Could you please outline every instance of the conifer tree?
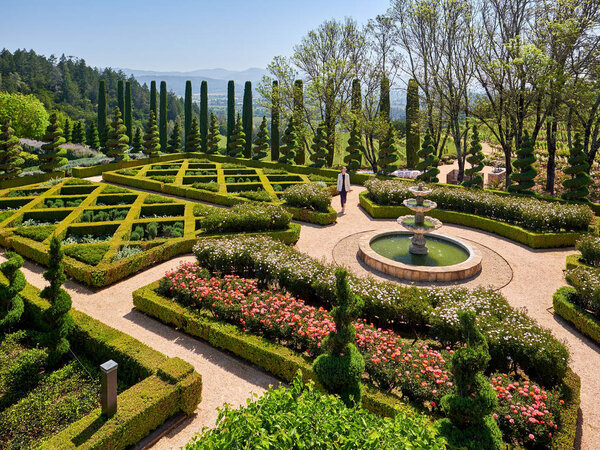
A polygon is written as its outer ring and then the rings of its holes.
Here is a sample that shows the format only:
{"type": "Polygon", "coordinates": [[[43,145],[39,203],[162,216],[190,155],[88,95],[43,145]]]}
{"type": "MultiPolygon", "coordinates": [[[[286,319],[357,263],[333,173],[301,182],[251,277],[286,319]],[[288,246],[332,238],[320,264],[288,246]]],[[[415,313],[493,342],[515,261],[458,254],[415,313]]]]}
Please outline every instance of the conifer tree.
{"type": "Polygon", "coordinates": [[[130,160],[126,153],[129,147],[129,141],[126,132],[126,128],[123,123],[121,112],[118,107],[115,107],[106,145],[106,155],[113,158],[114,162],[130,160]]]}
{"type": "Polygon", "coordinates": [[[86,145],[93,149],[98,150],[100,149],[100,144],[98,132],[96,125],[93,121],[88,121],[86,133],[86,145]]]}
{"type": "Polygon", "coordinates": [[[70,143],[72,140],[72,124],[68,116],[65,120],[63,128],[63,136],[65,140],[66,143],[70,143]]]}
{"type": "Polygon", "coordinates": [[[513,164],[514,171],[510,176],[510,180],[517,184],[511,184],[508,188],[508,192],[518,193],[528,195],[533,195],[534,193],[532,189],[535,184],[534,179],[537,174],[537,170],[533,166],[537,159],[534,153],[534,143],[526,129],[520,147],[517,151],[517,157],[513,164]]]}
{"type": "Polygon", "coordinates": [[[261,160],[266,157],[269,146],[269,138],[267,128],[267,123],[266,116],[263,116],[263,118],[254,142],[253,152],[252,159],[257,160],[261,160]]]}
{"type": "Polygon", "coordinates": [[[150,87],[150,110],[154,112],[156,118],[158,113],[157,108],[157,94],[156,81],[152,79],[150,87]]]}
{"type": "Polygon", "coordinates": [[[85,135],[84,126],[83,122],[79,121],[75,121],[73,125],[72,139],[72,143],[83,144],[85,140],[85,135]]]}
{"type": "Polygon", "coordinates": [[[207,81],[202,81],[201,85],[200,102],[200,124],[199,122],[201,141],[201,151],[207,153],[208,129],[209,120],[208,113],[208,100],[207,85],[207,81]]]}
{"type": "Polygon", "coordinates": [[[242,109],[242,120],[243,130],[246,137],[244,152],[244,157],[251,158],[252,154],[253,119],[252,90],[252,83],[248,80],[245,84],[242,109]]]}
{"type": "Polygon", "coordinates": [[[362,153],[364,152],[364,148],[362,142],[362,134],[356,120],[354,120],[353,125],[350,131],[350,136],[346,150],[347,154],[344,158],[344,161],[348,170],[355,171],[360,168],[362,159],[362,153]]]}
{"type": "Polygon", "coordinates": [[[278,81],[274,80],[272,84],[273,88],[272,95],[271,124],[271,140],[270,144],[271,150],[271,161],[276,161],[279,159],[280,139],[280,132],[279,128],[280,118],[279,90],[278,85],[278,81]]]}
{"type": "Polygon", "coordinates": [[[472,166],[465,170],[465,173],[470,179],[463,181],[462,185],[467,187],[482,188],[484,183],[483,176],[481,173],[484,167],[483,161],[485,157],[482,151],[482,147],[479,140],[479,136],[477,126],[473,124],[473,131],[470,146],[466,160],[472,166]]]}
{"type": "Polygon", "coordinates": [[[213,112],[211,111],[210,125],[207,138],[207,145],[206,154],[217,154],[219,151],[220,136],[218,122],[217,124],[217,119],[213,112]]]}
{"type": "Polygon", "coordinates": [[[397,166],[394,164],[398,159],[395,143],[395,139],[393,127],[389,124],[386,124],[387,131],[382,141],[380,142],[378,159],[377,163],[379,167],[379,174],[388,175],[397,169],[397,166]]]}
{"type": "Polygon", "coordinates": [[[0,129],[0,181],[2,181],[18,177],[22,170],[21,168],[25,160],[21,156],[22,147],[21,148],[19,139],[14,135],[14,131],[11,126],[11,120],[7,116],[4,120],[0,129]]]}
{"type": "Polygon", "coordinates": [[[382,119],[386,122],[390,122],[390,90],[389,79],[384,75],[381,80],[380,93],[379,113],[382,119]]]}
{"type": "Polygon", "coordinates": [[[142,132],[140,127],[136,127],[136,130],[133,138],[132,147],[132,151],[138,153],[143,151],[143,141],[142,132]]]}
{"type": "Polygon", "coordinates": [[[415,168],[418,162],[418,152],[420,144],[419,109],[418,84],[415,79],[410,79],[407,88],[406,113],[406,148],[407,168],[415,168]]]}
{"type": "Polygon", "coordinates": [[[186,146],[185,150],[188,152],[196,152],[200,151],[201,143],[201,137],[199,131],[199,127],[197,118],[193,116],[192,120],[188,142],[186,142],[186,146]]]}
{"type": "MultiPolygon", "coordinates": [[[[293,96],[293,107],[294,121],[296,128],[296,132],[300,141],[300,137],[302,134],[302,129],[304,108],[303,85],[303,81],[299,79],[294,81],[293,96]]],[[[295,163],[299,165],[304,165],[306,161],[305,155],[305,151],[303,143],[299,141],[299,146],[296,153],[295,159],[295,163]]]]}
{"type": "Polygon", "coordinates": [[[417,179],[426,182],[439,182],[437,175],[441,172],[437,167],[439,160],[435,153],[432,140],[430,129],[427,127],[421,149],[418,153],[420,160],[416,167],[416,169],[424,172],[418,176],[417,179]]]}
{"type": "Polygon", "coordinates": [[[124,87],[124,81],[122,80],[118,80],[117,89],[117,105],[122,113],[122,115],[125,111],[124,87]]]}
{"type": "Polygon", "coordinates": [[[352,83],[351,106],[351,111],[356,115],[360,113],[362,106],[362,99],[361,88],[359,79],[354,79],[352,83]]]}
{"type": "Polygon", "coordinates": [[[311,163],[310,167],[322,168],[326,164],[327,160],[327,148],[326,127],[323,122],[319,124],[315,133],[311,147],[312,153],[310,156],[311,163]]]}
{"type": "Polygon", "coordinates": [[[234,81],[230,80],[228,83],[227,104],[227,142],[226,147],[229,152],[229,146],[233,132],[235,124],[235,92],[234,81]]]}
{"type": "Polygon", "coordinates": [[[19,322],[24,311],[24,302],[22,298],[19,294],[26,286],[26,280],[23,273],[20,270],[23,264],[23,258],[18,254],[8,251],[6,254],[8,260],[0,265],[0,270],[7,280],[9,284],[0,283],[0,332],[5,333],[10,330],[16,329],[19,322]]]}
{"type": "Polygon", "coordinates": [[[282,139],[283,144],[280,149],[280,157],[278,161],[279,163],[290,164],[294,164],[296,152],[298,148],[298,144],[297,137],[293,115],[289,119],[287,127],[284,132],[282,139]]]}
{"type": "Polygon", "coordinates": [[[105,80],[99,80],[98,106],[97,129],[99,136],[100,148],[104,148],[106,144],[107,134],[106,136],[107,122],[107,112],[106,110],[107,106],[105,80]]]}
{"type": "Polygon", "coordinates": [[[161,149],[166,151],[168,147],[168,133],[167,110],[167,89],[165,81],[161,81],[160,88],[160,105],[159,128],[159,136],[161,149]]]}
{"type": "Polygon", "coordinates": [[[240,114],[238,112],[237,120],[230,139],[228,150],[228,156],[239,158],[244,156],[244,152],[246,140],[245,134],[243,130],[243,126],[240,114]]]}
{"type": "Polygon", "coordinates": [[[171,153],[176,153],[181,151],[181,129],[178,121],[176,121],[173,128],[168,144],[169,145],[168,150],[171,153]]]}
{"type": "Polygon", "coordinates": [[[187,152],[188,146],[188,141],[190,138],[190,133],[193,119],[192,112],[192,85],[190,80],[187,80],[186,83],[185,93],[184,108],[184,145],[187,152]]]}
{"type": "Polygon", "coordinates": [[[39,169],[45,172],[53,172],[67,163],[67,159],[64,157],[66,154],[66,150],[60,146],[66,142],[63,136],[63,131],[60,127],[57,115],[58,114],[54,113],[50,116],[49,124],[46,130],[43,140],[46,143],[41,146],[43,153],[37,157],[40,162],[39,169]]]}
{"type": "Polygon", "coordinates": [[[575,133],[574,140],[570,148],[570,155],[568,159],[569,166],[562,171],[572,177],[563,181],[563,186],[568,191],[562,194],[562,198],[567,200],[586,201],[589,194],[589,190],[588,186],[593,183],[588,173],[589,167],[585,153],[583,151],[583,145],[580,133],[575,133]]]}
{"type": "Polygon", "coordinates": [[[160,153],[161,148],[158,129],[155,116],[153,111],[150,111],[149,119],[146,126],[144,135],[143,140],[143,153],[150,158],[158,156],[160,153]]]}
{"type": "Polygon", "coordinates": [[[126,127],[126,133],[131,143],[133,136],[133,131],[132,126],[133,128],[132,115],[132,101],[131,86],[131,82],[127,81],[125,84],[125,100],[124,123],[126,127]]]}

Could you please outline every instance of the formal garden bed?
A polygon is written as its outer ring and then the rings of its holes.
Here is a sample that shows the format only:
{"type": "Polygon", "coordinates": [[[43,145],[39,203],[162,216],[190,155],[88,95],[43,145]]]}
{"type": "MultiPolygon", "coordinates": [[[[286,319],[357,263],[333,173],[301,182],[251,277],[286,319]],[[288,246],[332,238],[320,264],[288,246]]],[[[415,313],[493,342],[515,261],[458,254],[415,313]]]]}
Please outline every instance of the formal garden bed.
{"type": "MultiPolygon", "coordinates": [[[[362,297],[364,304],[360,320],[355,323],[357,334],[356,344],[366,360],[365,383],[369,387],[363,398],[363,407],[381,415],[394,415],[394,406],[412,414],[416,411],[428,413],[432,420],[440,416],[440,398],[454,388],[448,361],[460,337],[457,315],[460,310],[473,310],[477,315],[477,323],[488,341],[491,361],[487,377],[498,397],[499,404],[495,417],[503,432],[505,441],[528,447],[572,448],[579,400],[578,378],[568,367],[568,350],[547,331],[542,329],[524,314],[513,309],[499,293],[482,289],[471,291],[464,289],[422,289],[349,276],[351,289],[362,297]]],[[[188,264],[166,274],[164,279],[134,292],[134,304],[140,310],[162,321],[208,341],[211,345],[231,351],[285,380],[291,380],[299,368],[307,379],[313,379],[310,361],[320,353],[320,341],[332,329],[333,321],[328,311],[334,299],[334,269],[270,239],[257,237],[203,239],[193,249],[199,262],[188,264]]]]}
{"type": "Polygon", "coordinates": [[[260,204],[253,208],[235,207],[228,213],[221,209],[168,198],[158,195],[72,178],[67,178],[19,188],[0,190],[0,244],[7,248],[12,248],[21,255],[40,263],[47,264],[49,243],[53,236],[59,236],[64,247],[66,272],[74,279],[94,287],[105,286],[147,267],[191,250],[198,237],[216,233],[245,232],[249,233],[266,232],[288,243],[294,243],[299,237],[299,225],[290,223],[291,216],[278,205],[260,204]],[[215,222],[222,219],[224,214],[230,214],[226,223],[215,227],[215,222]]]}

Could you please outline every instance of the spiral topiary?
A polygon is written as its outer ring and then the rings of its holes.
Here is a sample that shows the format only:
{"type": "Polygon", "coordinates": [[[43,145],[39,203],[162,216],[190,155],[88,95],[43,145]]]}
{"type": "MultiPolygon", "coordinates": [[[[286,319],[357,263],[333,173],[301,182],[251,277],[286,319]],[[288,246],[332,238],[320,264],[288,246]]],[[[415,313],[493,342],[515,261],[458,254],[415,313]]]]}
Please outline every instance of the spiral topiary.
{"type": "Polygon", "coordinates": [[[357,124],[357,120],[354,120],[353,125],[350,131],[350,137],[346,148],[347,154],[344,158],[344,161],[348,170],[354,171],[360,168],[362,159],[362,153],[364,150],[362,143],[362,134],[360,128],[357,124]]]}
{"type": "Polygon", "coordinates": [[[569,166],[562,171],[566,174],[571,175],[571,178],[563,181],[563,185],[568,191],[562,194],[562,198],[569,200],[583,201],[588,199],[589,191],[588,186],[593,183],[588,173],[589,167],[586,154],[583,151],[583,146],[580,134],[576,132],[573,144],[570,148],[570,155],[568,159],[569,166]]]}
{"type": "Polygon", "coordinates": [[[479,140],[479,136],[477,126],[473,124],[473,132],[470,146],[466,160],[472,165],[469,169],[465,169],[465,174],[470,178],[462,182],[462,185],[468,187],[483,187],[483,176],[481,172],[484,167],[483,161],[485,157],[482,151],[482,147],[479,140]]]}
{"type": "Polygon", "coordinates": [[[252,151],[253,154],[252,157],[253,160],[261,160],[267,156],[267,151],[266,151],[269,147],[269,138],[267,128],[267,121],[264,115],[256,136],[254,140],[254,145],[252,151]]]}
{"type": "Polygon", "coordinates": [[[206,154],[214,154],[218,153],[219,149],[220,136],[219,129],[216,116],[211,110],[211,115],[210,124],[207,137],[207,143],[206,154]]]}
{"type": "Polygon", "coordinates": [[[0,129],[0,180],[6,180],[18,177],[22,170],[21,167],[24,163],[24,159],[20,157],[22,149],[19,144],[19,139],[14,135],[14,131],[11,126],[11,122],[9,118],[6,118],[0,129]]]}
{"type": "Polygon", "coordinates": [[[151,157],[157,157],[160,153],[161,147],[158,127],[155,116],[152,110],[150,112],[148,121],[145,130],[143,138],[143,152],[146,156],[151,157]]]}
{"type": "Polygon", "coordinates": [[[313,142],[311,146],[312,153],[309,158],[313,162],[309,167],[321,168],[326,164],[327,160],[327,148],[326,127],[324,123],[320,123],[317,128],[315,134],[313,138],[313,142]]]}
{"type": "Polygon", "coordinates": [[[115,107],[113,114],[113,118],[107,136],[105,155],[112,157],[115,162],[120,161],[126,161],[130,159],[126,153],[129,147],[129,139],[126,133],[126,128],[123,122],[121,112],[119,108],[115,107]]]}
{"type": "Polygon", "coordinates": [[[336,292],[337,304],[331,311],[337,329],[331,332],[324,340],[322,346],[326,352],[316,358],[313,364],[313,369],[317,379],[330,393],[339,395],[347,406],[360,405],[362,393],[361,379],[365,366],[364,359],[355,345],[356,331],[352,321],[359,315],[362,305],[362,300],[351,292],[347,279],[347,272],[343,269],[337,269],[335,273],[336,281],[336,292]]]}
{"type": "Polygon", "coordinates": [[[65,156],[67,152],[60,146],[66,142],[63,136],[63,131],[60,127],[56,113],[53,113],[50,118],[50,122],[46,130],[43,140],[46,143],[41,146],[43,153],[38,156],[40,162],[39,169],[45,172],[53,172],[68,162],[65,156]]]}
{"type": "Polygon", "coordinates": [[[228,156],[236,157],[243,157],[246,143],[246,137],[244,132],[240,114],[238,114],[237,119],[230,138],[228,149],[228,156]]]}
{"type": "Polygon", "coordinates": [[[460,311],[459,316],[463,337],[466,347],[457,349],[452,356],[451,369],[455,379],[456,393],[444,395],[441,400],[441,408],[447,417],[437,422],[438,431],[447,438],[451,448],[458,448],[499,450],[503,448],[502,434],[492,414],[497,406],[497,397],[492,387],[482,373],[490,362],[490,356],[486,339],[476,326],[475,319],[475,313],[471,311],[460,311]]]}
{"type": "Polygon", "coordinates": [[[379,167],[379,174],[387,175],[397,170],[397,166],[393,164],[399,159],[396,151],[393,127],[388,123],[386,126],[387,130],[384,139],[380,142],[379,153],[379,157],[377,163],[379,167]]]}
{"type": "Polygon", "coordinates": [[[531,188],[535,185],[534,179],[538,172],[533,167],[533,165],[536,161],[536,157],[534,153],[534,143],[530,137],[528,132],[525,130],[520,148],[517,152],[517,158],[513,163],[514,172],[510,175],[511,181],[518,184],[513,184],[508,187],[509,192],[524,194],[529,195],[533,195],[534,193],[531,188]]]}
{"type": "Polygon", "coordinates": [[[0,332],[5,332],[16,327],[24,311],[24,302],[18,293],[26,287],[26,281],[23,273],[19,270],[23,263],[23,258],[12,252],[7,252],[8,260],[0,265],[0,270],[8,280],[8,286],[0,282],[0,332]]]}
{"type": "Polygon", "coordinates": [[[430,128],[427,128],[425,134],[421,149],[418,152],[419,161],[416,165],[417,170],[423,171],[423,173],[418,176],[417,179],[426,182],[439,182],[437,175],[441,172],[437,167],[439,160],[435,153],[432,140],[430,128]]]}
{"type": "Polygon", "coordinates": [[[286,128],[282,137],[282,144],[283,144],[280,148],[280,156],[278,160],[279,163],[290,164],[294,164],[296,153],[298,146],[297,136],[294,118],[293,116],[289,119],[287,128],[286,128]]]}

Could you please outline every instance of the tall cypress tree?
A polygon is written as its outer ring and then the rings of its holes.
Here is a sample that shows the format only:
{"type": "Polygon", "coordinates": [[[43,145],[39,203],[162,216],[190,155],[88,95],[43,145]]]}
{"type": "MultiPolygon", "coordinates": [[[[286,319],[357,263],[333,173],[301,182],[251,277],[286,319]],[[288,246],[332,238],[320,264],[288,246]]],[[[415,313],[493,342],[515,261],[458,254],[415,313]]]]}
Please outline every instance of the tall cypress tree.
{"type": "Polygon", "coordinates": [[[143,150],[143,141],[142,132],[140,127],[136,127],[136,130],[133,138],[132,145],[132,150],[137,153],[142,152],[143,150]]]}
{"type": "Polygon", "coordinates": [[[100,144],[98,132],[96,125],[93,121],[89,120],[87,125],[86,136],[86,144],[91,148],[96,150],[100,150],[100,144]]]}
{"type": "Polygon", "coordinates": [[[155,116],[156,117],[158,113],[157,110],[157,94],[156,81],[152,79],[150,87],[150,110],[154,112],[155,116]]]}
{"type": "Polygon", "coordinates": [[[347,155],[343,158],[348,170],[355,171],[360,168],[364,149],[362,142],[362,134],[356,120],[354,120],[353,125],[350,131],[350,137],[346,149],[347,155]]]}
{"type": "Polygon", "coordinates": [[[387,131],[384,139],[380,142],[378,159],[377,163],[379,167],[379,172],[384,175],[388,175],[397,169],[397,167],[394,163],[398,160],[398,157],[395,145],[395,139],[393,127],[389,123],[386,127],[387,131]]]}
{"type": "Polygon", "coordinates": [[[181,151],[181,129],[178,121],[176,121],[173,128],[168,144],[168,151],[171,153],[176,153],[181,151]]]}
{"type": "Polygon", "coordinates": [[[360,83],[360,79],[354,79],[352,83],[351,106],[351,111],[355,114],[359,114],[362,108],[362,96],[360,83]]]}
{"type": "Polygon", "coordinates": [[[288,121],[288,125],[284,132],[282,139],[283,146],[280,149],[281,155],[278,162],[286,164],[294,164],[296,152],[298,147],[297,134],[296,135],[295,124],[293,114],[288,121]]]}
{"type": "Polygon", "coordinates": [[[235,123],[235,91],[234,82],[235,81],[231,80],[228,82],[227,107],[227,151],[229,151],[229,146],[235,123]]]}
{"type": "Polygon", "coordinates": [[[310,155],[310,159],[312,162],[311,167],[321,168],[326,164],[327,160],[327,151],[326,126],[322,121],[318,126],[314,136],[312,146],[311,144],[312,154],[310,155]]]}
{"type": "Polygon", "coordinates": [[[439,159],[435,153],[432,140],[430,129],[427,127],[421,149],[418,153],[420,160],[416,167],[419,170],[424,172],[418,176],[417,179],[426,182],[439,182],[437,175],[441,172],[437,167],[439,159]]]}
{"type": "Polygon", "coordinates": [[[252,93],[252,85],[250,81],[247,81],[245,84],[243,100],[242,115],[242,120],[243,130],[246,137],[244,152],[244,157],[251,158],[252,154],[252,144],[253,116],[252,93]]]}
{"type": "Polygon", "coordinates": [[[244,152],[246,145],[246,138],[245,134],[243,130],[243,126],[241,118],[238,112],[237,120],[233,131],[230,140],[228,150],[228,155],[236,158],[244,156],[244,152]]]}
{"type": "Polygon", "coordinates": [[[416,167],[418,160],[418,152],[420,143],[419,120],[419,108],[418,85],[415,79],[409,79],[407,90],[406,111],[406,149],[407,167],[412,168],[416,167]]]}
{"type": "Polygon", "coordinates": [[[508,187],[508,191],[528,195],[533,195],[534,193],[532,189],[535,185],[534,179],[537,174],[537,170],[533,166],[537,159],[534,152],[534,141],[531,139],[527,130],[526,129],[521,143],[521,147],[517,150],[517,159],[513,163],[514,172],[510,175],[510,179],[514,182],[508,187]]]}
{"type": "Polygon", "coordinates": [[[482,147],[479,140],[479,136],[477,126],[473,124],[473,130],[471,142],[467,158],[466,157],[467,162],[471,164],[470,168],[465,170],[465,174],[471,179],[462,182],[462,185],[468,187],[483,187],[484,180],[481,172],[484,167],[483,161],[485,157],[482,151],[482,147]]]}
{"type": "Polygon", "coordinates": [[[190,80],[187,80],[186,83],[185,93],[184,110],[184,144],[187,152],[188,146],[188,142],[191,129],[192,121],[192,84],[190,80]]]}
{"type": "Polygon", "coordinates": [[[267,153],[266,151],[269,147],[269,138],[267,128],[267,121],[264,115],[256,137],[254,143],[252,159],[257,160],[261,160],[266,157],[267,153]]]}
{"type": "Polygon", "coordinates": [[[590,192],[588,186],[593,183],[588,173],[589,167],[586,156],[584,152],[580,134],[576,133],[574,137],[574,141],[570,148],[570,155],[568,159],[569,166],[562,171],[572,177],[563,181],[563,185],[568,191],[562,194],[562,198],[568,200],[585,201],[590,192]]]}
{"type": "Polygon", "coordinates": [[[167,89],[165,81],[161,81],[160,88],[160,105],[159,128],[159,135],[161,148],[166,151],[168,146],[167,107],[167,89]]]}
{"type": "Polygon", "coordinates": [[[186,152],[199,152],[201,145],[201,137],[200,137],[198,121],[196,117],[193,117],[190,129],[190,133],[188,137],[188,141],[186,143],[186,152]]]}
{"type": "Polygon", "coordinates": [[[279,94],[278,81],[273,81],[272,86],[273,86],[272,97],[271,124],[271,161],[276,161],[279,159],[280,141],[280,132],[279,128],[280,116],[280,105],[279,94]]]}
{"type": "Polygon", "coordinates": [[[133,127],[132,118],[132,101],[131,84],[130,80],[125,83],[125,106],[124,115],[125,113],[124,121],[126,128],[126,133],[131,143],[133,136],[133,132],[132,125],[133,127]]]}
{"type": "Polygon", "coordinates": [[[207,139],[207,143],[206,154],[217,154],[219,151],[220,136],[218,123],[216,117],[211,110],[210,117],[211,115],[210,122],[210,126],[208,132],[207,139]]]}
{"type": "Polygon", "coordinates": [[[125,111],[125,107],[124,86],[124,81],[122,80],[118,80],[117,91],[118,106],[121,112],[124,113],[125,111]]]}
{"type": "Polygon", "coordinates": [[[19,139],[14,135],[14,131],[11,126],[10,118],[6,117],[4,120],[0,129],[0,180],[2,181],[18,177],[22,170],[21,167],[24,161],[20,156],[22,150],[19,144],[19,139]]]}
{"type": "Polygon", "coordinates": [[[68,143],[72,141],[72,127],[70,119],[67,117],[65,120],[63,128],[63,136],[66,142],[68,143]]]}
{"type": "Polygon", "coordinates": [[[390,120],[390,90],[389,79],[384,75],[381,80],[380,91],[380,96],[379,111],[380,115],[384,121],[389,122],[390,120]]]}
{"type": "Polygon", "coordinates": [[[63,131],[60,126],[56,112],[50,116],[49,124],[46,130],[43,140],[46,143],[41,146],[43,153],[37,157],[40,162],[39,169],[45,172],[53,172],[68,162],[64,157],[66,154],[66,150],[60,146],[66,142],[63,136],[63,131]]]}
{"type": "Polygon", "coordinates": [[[208,130],[209,117],[208,116],[208,100],[207,85],[207,81],[202,81],[201,85],[200,100],[200,124],[199,122],[201,141],[201,152],[207,152],[208,130]]]}
{"type": "Polygon", "coordinates": [[[106,118],[107,114],[106,110],[107,106],[105,81],[100,79],[99,83],[98,102],[97,130],[98,130],[100,145],[103,149],[105,146],[107,137],[106,133],[107,123],[106,118]]]}
{"type": "Polygon", "coordinates": [[[107,149],[106,152],[107,156],[113,157],[115,162],[130,160],[126,152],[129,147],[129,140],[126,134],[126,128],[124,125],[119,107],[115,107],[106,145],[107,149]]]}
{"type": "MultiPolygon", "coordinates": [[[[294,123],[295,121],[297,135],[301,134],[303,122],[304,103],[303,90],[303,81],[299,79],[294,81],[293,101],[293,105],[294,123]]],[[[299,147],[298,147],[295,159],[295,163],[299,165],[304,165],[306,161],[305,155],[305,151],[303,143],[299,141],[299,147]]]]}
{"type": "Polygon", "coordinates": [[[329,78],[326,83],[325,117],[328,156],[327,157],[327,165],[332,167],[335,151],[335,118],[334,111],[335,101],[334,82],[333,78],[329,78]]]}
{"type": "Polygon", "coordinates": [[[155,116],[153,111],[150,111],[149,119],[146,126],[144,135],[143,140],[143,153],[147,156],[152,158],[153,157],[159,156],[161,148],[159,134],[155,116]]]}

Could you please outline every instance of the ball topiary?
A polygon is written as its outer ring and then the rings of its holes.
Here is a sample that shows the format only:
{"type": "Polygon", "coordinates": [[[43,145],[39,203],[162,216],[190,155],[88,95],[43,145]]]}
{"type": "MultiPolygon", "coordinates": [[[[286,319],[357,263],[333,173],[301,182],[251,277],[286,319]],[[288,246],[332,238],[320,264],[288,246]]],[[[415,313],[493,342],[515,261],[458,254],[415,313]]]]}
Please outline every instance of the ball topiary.
{"type": "Polygon", "coordinates": [[[8,280],[8,286],[0,282],[0,331],[5,332],[15,327],[20,320],[24,310],[24,303],[18,292],[23,290],[26,284],[25,278],[23,274],[19,269],[23,264],[23,258],[12,252],[7,252],[8,260],[0,265],[0,270],[8,280]]]}
{"type": "Polygon", "coordinates": [[[467,158],[466,159],[472,166],[464,171],[469,178],[469,179],[462,182],[462,185],[468,187],[483,187],[483,176],[481,172],[484,167],[483,161],[485,157],[482,151],[482,147],[479,140],[479,136],[477,126],[473,124],[473,132],[470,146],[467,158]]]}
{"type": "Polygon", "coordinates": [[[441,172],[437,167],[439,160],[435,153],[435,150],[433,146],[430,128],[427,128],[425,134],[421,149],[418,152],[419,161],[416,165],[417,170],[423,171],[424,172],[417,177],[418,180],[426,182],[439,182],[437,175],[441,172]]]}
{"type": "Polygon", "coordinates": [[[531,188],[533,188],[535,184],[534,179],[537,174],[537,170],[533,168],[533,165],[536,161],[536,157],[534,153],[534,141],[529,136],[529,132],[525,130],[521,144],[521,145],[517,152],[517,158],[513,163],[514,171],[510,176],[510,180],[517,184],[513,184],[508,187],[509,192],[524,194],[529,195],[533,195],[534,193],[531,188]]]}
{"type": "Polygon", "coordinates": [[[563,170],[564,174],[571,175],[571,178],[563,181],[563,185],[568,191],[562,194],[562,198],[568,200],[574,200],[581,201],[586,200],[589,193],[588,186],[593,183],[588,173],[589,169],[589,165],[587,161],[587,157],[583,150],[583,145],[580,134],[576,133],[574,137],[574,141],[570,148],[570,155],[568,159],[569,166],[563,170]]]}

